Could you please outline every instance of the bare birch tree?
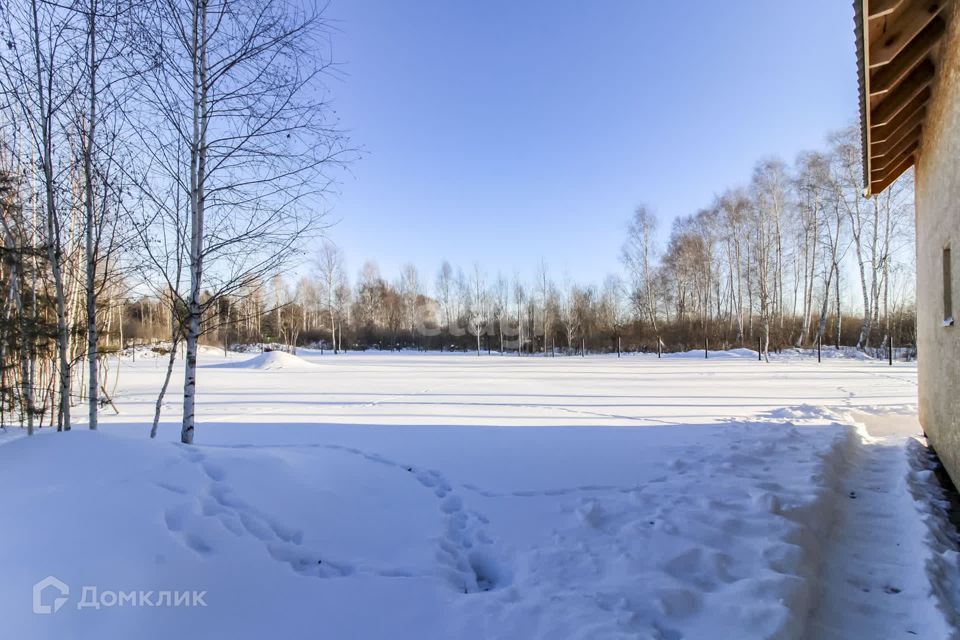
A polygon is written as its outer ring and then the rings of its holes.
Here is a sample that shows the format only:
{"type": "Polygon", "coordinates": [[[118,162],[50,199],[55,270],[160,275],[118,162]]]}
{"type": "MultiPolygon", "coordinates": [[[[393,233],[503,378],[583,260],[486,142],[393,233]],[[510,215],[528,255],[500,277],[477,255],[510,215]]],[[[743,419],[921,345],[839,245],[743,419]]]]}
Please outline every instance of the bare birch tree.
{"type": "Polygon", "coordinates": [[[621,257],[630,275],[632,286],[632,296],[638,315],[649,322],[655,336],[659,336],[657,319],[658,293],[655,288],[654,263],[656,256],[654,245],[657,226],[657,219],[654,213],[644,205],[640,205],[635,210],[627,231],[627,238],[621,252],[621,257]]]}
{"type": "Polygon", "coordinates": [[[73,159],[66,141],[66,132],[71,129],[69,110],[83,80],[77,70],[82,67],[82,60],[77,60],[76,34],[84,31],[78,23],[80,15],[72,6],[31,0],[11,6],[5,14],[8,43],[0,60],[4,78],[4,89],[13,108],[14,116],[22,120],[31,140],[33,158],[39,170],[42,195],[42,232],[54,294],[57,329],[56,345],[58,354],[57,373],[59,382],[57,416],[58,430],[71,429],[71,399],[72,377],[71,336],[65,267],[69,254],[63,229],[71,207],[60,202],[68,188],[73,159]]]}
{"type": "Polygon", "coordinates": [[[319,283],[319,295],[330,323],[331,346],[335,354],[339,353],[338,333],[337,302],[338,291],[345,278],[343,255],[341,250],[335,244],[325,239],[315,261],[319,283]]]}
{"type": "Polygon", "coordinates": [[[316,228],[330,178],[325,170],[343,159],[343,136],[336,130],[321,82],[330,65],[325,24],[320,13],[296,7],[280,0],[162,0],[143,15],[143,32],[149,40],[144,52],[152,61],[150,81],[142,83],[141,103],[158,128],[149,149],[174,147],[184,154],[166,159],[167,175],[185,194],[190,233],[187,266],[190,285],[186,301],[186,360],[181,441],[188,444],[194,442],[198,344],[204,310],[226,295],[277,271],[295,256],[303,237],[316,228]],[[184,181],[179,165],[186,166],[184,181]]]}

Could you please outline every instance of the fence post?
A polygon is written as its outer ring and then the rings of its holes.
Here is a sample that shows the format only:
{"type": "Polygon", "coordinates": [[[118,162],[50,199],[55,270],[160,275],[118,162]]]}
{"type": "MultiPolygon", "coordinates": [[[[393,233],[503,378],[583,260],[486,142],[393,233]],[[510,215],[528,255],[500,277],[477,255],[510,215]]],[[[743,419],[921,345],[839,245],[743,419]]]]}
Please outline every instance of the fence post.
{"type": "Polygon", "coordinates": [[[705,335],[704,340],[704,349],[705,359],[708,359],[708,339],[705,335]]]}
{"type": "Polygon", "coordinates": [[[821,363],[821,352],[822,340],[822,336],[818,335],[817,348],[818,363],[821,363]]]}
{"type": "Polygon", "coordinates": [[[657,354],[658,352],[658,359],[662,357],[662,341],[658,336],[658,346],[657,344],[658,349],[657,354]]]}
{"type": "Polygon", "coordinates": [[[893,354],[892,335],[888,335],[888,354],[889,366],[893,366],[893,354]]]}
{"type": "Polygon", "coordinates": [[[762,340],[759,336],[758,339],[758,361],[762,361],[762,340]]]}

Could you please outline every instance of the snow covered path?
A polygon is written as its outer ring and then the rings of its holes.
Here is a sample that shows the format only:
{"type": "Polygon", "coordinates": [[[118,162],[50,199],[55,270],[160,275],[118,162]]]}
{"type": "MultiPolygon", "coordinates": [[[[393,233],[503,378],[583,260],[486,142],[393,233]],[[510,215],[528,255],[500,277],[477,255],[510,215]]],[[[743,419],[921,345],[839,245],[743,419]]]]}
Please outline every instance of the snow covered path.
{"type": "Polygon", "coordinates": [[[0,449],[0,482],[17,489],[0,492],[7,537],[0,547],[0,616],[5,634],[23,638],[176,637],[515,640],[755,639],[949,637],[957,588],[956,543],[946,535],[927,463],[902,434],[861,444],[853,420],[882,421],[895,432],[916,401],[916,367],[844,360],[760,362],[737,354],[712,354],[712,358],[524,358],[397,354],[249,356],[203,353],[197,446],[179,445],[175,406],[168,409],[157,442],[145,438],[162,369],[151,359],[126,364],[115,398],[123,414],[103,416],[101,432],[43,433],[29,440],[9,433],[0,449]],[[78,607],[86,586],[107,592],[205,590],[208,607],[191,609],[128,606],[78,607]],[[66,606],[49,617],[30,612],[30,586],[50,574],[71,587],[66,606]]]}
{"type": "Polygon", "coordinates": [[[950,611],[941,612],[937,608],[951,609],[952,603],[937,601],[935,577],[929,573],[933,564],[930,537],[934,534],[950,535],[942,518],[930,523],[943,531],[931,531],[921,517],[921,505],[914,499],[937,501],[938,493],[927,472],[912,468],[911,460],[922,454],[913,438],[921,433],[915,415],[880,416],[854,414],[866,425],[848,447],[839,478],[832,525],[828,533],[819,585],[819,597],[813,611],[810,628],[810,636],[825,640],[849,640],[859,638],[953,638],[957,631],[949,625],[950,611]]]}

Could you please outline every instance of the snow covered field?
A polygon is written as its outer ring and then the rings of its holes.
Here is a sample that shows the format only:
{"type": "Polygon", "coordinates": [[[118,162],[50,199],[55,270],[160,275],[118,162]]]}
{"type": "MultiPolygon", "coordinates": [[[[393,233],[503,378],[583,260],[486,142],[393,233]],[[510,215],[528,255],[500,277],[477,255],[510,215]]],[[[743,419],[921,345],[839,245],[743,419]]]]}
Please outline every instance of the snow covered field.
{"type": "MultiPolygon", "coordinates": [[[[790,356],[760,364],[751,352],[628,357],[538,358],[437,354],[229,354],[208,350],[201,359],[197,446],[179,445],[175,388],[157,442],[146,438],[164,362],[149,357],[125,362],[115,400],[122,415],[103,414],[101,432],[44,433],[27,440],[13,430],[0,437],[0,503],[5,535],[0,550],[0,636],[14,638],[327,638],[331,639],[736,638],[948,638],[955,630],[957,557],[925,451],[915,443],[916,366],[790,356]],[[31,608],[32,586],[50,574],[70,588],[59,612],[36,615],[31,608]],[[161,592],[204,592],[201,606],[166,606],[161,592]],[[144,601],[111,603],[113,593],[150,592],[144,601]],[[100,608],[84,605],[84,587],[96,587],[100,608]]],[[[41,593],[41,605],[54,602],[56,586],[41,593]]]]}

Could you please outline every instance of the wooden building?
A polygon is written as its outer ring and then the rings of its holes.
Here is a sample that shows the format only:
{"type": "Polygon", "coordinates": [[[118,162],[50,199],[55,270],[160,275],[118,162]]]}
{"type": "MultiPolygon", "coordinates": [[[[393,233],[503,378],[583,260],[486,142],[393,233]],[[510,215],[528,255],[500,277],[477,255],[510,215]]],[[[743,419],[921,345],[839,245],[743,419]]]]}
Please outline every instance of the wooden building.
{"type": "Polygon", "coordinates": [[[960,300],[957,289],[960,252],[960,19],[956,18],[959,0],[854,0],[863,146],[864,183],[867,196],[877,196],[908,169],[914,167],[916,214],[917,327],[920,422],[955,484],[960,485],[960,327],[954,326],[960,300]]]}

